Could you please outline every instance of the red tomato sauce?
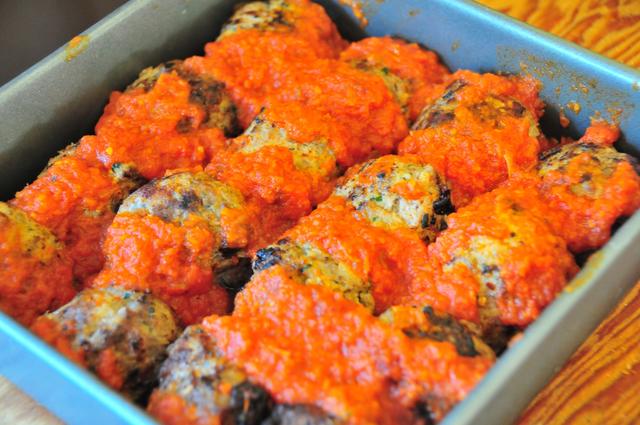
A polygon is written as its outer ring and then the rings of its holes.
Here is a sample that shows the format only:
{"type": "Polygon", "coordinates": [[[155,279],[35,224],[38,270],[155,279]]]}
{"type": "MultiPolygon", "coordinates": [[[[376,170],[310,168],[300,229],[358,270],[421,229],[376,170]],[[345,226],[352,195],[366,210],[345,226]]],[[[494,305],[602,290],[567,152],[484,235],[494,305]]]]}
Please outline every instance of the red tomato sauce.
{"type": "MultiPolygon", "coordinates": [[[[411,417],[411,410],[417,401],[430,396],[442,400],[449,407],[464,397],[481,378],[492,363],[485,359],[460,357],[452,344],[423,340],[411,340],[400,331],[380,322],[363,307],[349,301],[327,288],[316,285],[301,285],[290,279],[281,267],[275,266],[260,274],[237,296],[234,315],[223,317],[213,316],[205,319],[204,326],[216,340],[225,356],[243,367],[251,378],[268,389],[280,403],[307,403],[314,404],[352,424],[387,424],[398,423],[411,417]]],[[[444,412],[435,412],[440,418],[444,412]]]]}
{"type": "Polygon", "coordinates": [[[21,233],[4,215],[0,214],[0,309],[27,327],[40,315],[52,309],[58,308],[70,300],[75,294],[75,289],[73,285],[71,262],[63,251],[54,247],[46,247],[40,255],[36,255],[24,246],[25,242],[21,233]]]}
{"type": "Polygon", "coordinates": [[[74,275],[82,284],[87,282],[103,267],[104,259],[100,246],[104,233],[115,215],[116,203],[124,197],[123,190],[107,172],[75,156],[68,156],[58,160],[35,181],[17,194],[11,203],[24,211],[39,223],[49,229],[66,245],[73,264],[74,275]]]}
{"type": "Polygon", "coordinates": [[[380,313],[398,302],[406,293],[412,281],[417,280],[423,281],[432,275],[430,269],[426,267],[427,247],[415,232],[409,229],[388,230],[372,226],[365,217],[361,217],[342,197],[335,196],[330,198],[322,204],[310,215],[301,219],[298,225],[285,233],[284,237],[300,242],[314,244],[353,269],[364,280],[372,283],[375,302],[375,312],[380,313]]]}
{"type": "Polygon", "coordinates": [[[346,50],[341,53],[340,59],[347,62],[357,60],[367,60],[374,64],[384,67],[396,75],[409,82],[411,95],[409,99],[409,119],[414,121],[426,104],[439,94],[437,85],[444,82],[449,73],[445,67],[440,63],[436,54],[430,51],[425,50],[415,43],[410,43],[386,36],[384,37],[370,37],[351,44],[346,50]]]}
{"type": "Polygon", "coordinates": [[[107,231],[104,246],[106,261],[104,269],[96,278],[93,285],[97,287],[115,285],[135,290],[151,292],[170,305],[184,324],[195,323],[210,314],[226,314],[232,305],[226,291],[214,283],[212,256],[219,243],[218,238],[202,220],[190,219],[181,225],[166,222],[156,216],[125,213],[118,215],[107,231]]]}
{"type": "Polygon", "coordinates": [[[539,134],[534,119],[542,113],[541,102],[537,96],[537,84],[527,79],[502,77],[490,74],[477,74],[467,71],[458,71],[451,76],[451,80],[462,80],[468,84],[461,92],[454,95],[458,103],[454,111],[455,117],[450,121],[426,129],[413,131],[400,145],[399,154],[413,153],[420,156],[431,164],[448,179],[451,188],[453,203],[458,207],[466,205],[473,197],[493,189],[515,172],[531,169],[537,164],[539,154],[546,146],[543,140],[538,138],[539,134]],[[506,96],[518,100],[529,112],[531,116],[515,117],[507,113],[488,119],[479,112],[475,106],[491,97],[489,96],[506,96]]]}
{"type": "Polygon", "coordinates": [[[205,118],[205,112],[202,107],[190,101],[190,85],[174,71],[160,76],[152,89],[145,93],[143,89],[134,89],[123,93],[115,92],[111,95],[110,101],[96,127],[96,135],[82,137],[76,155],[98,162],[108,169],[117,163],[131,164],[146,179],[161,177],[169,168],[185,168],[205,165],[212,153],[224,146],[224,134],[217,128],[192,130],[186,133],[181,133],[179,123],[186,119],[190,121],[193,128],[199,128],[205,118]]]}

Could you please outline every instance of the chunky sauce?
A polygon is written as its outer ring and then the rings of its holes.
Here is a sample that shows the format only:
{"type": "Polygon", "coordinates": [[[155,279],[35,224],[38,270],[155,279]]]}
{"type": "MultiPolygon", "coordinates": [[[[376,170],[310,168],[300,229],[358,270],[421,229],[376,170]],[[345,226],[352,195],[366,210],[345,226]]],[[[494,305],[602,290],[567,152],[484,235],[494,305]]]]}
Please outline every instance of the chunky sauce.
{"type": "Polygon", "coordinates": [[[414,43],[408,43],[402,40],[386,36],[366,38],[360,41],[352,43],[346,50],[341,53],[340,59],[347,62],[364,60],[382,67],[383,72],[391,72],[408,81],[410,85],[411,93],[409,100],[409,121],[415,120],[425,105],[438,95],[436,84],[443,83],[449,74],[445,67],[439,62],[436,54],[426,50],[414,43]]]}
{"type": "Polygon", "coordinates": [[[58,160],[33,183],[17,194],[11,203],[25,211],[36,221],[49,229],[66,245],[74,265],[74,276],[82,282],[87,282],[102,268],[104,260],[100,245],[104,233],[114,217],[117,204],[125,195],[123,190],[108,173],[99,167],[93,166],[81,159],[74,156],[68,156],[58,160]]]}
{"type": "Polygon", "coordinates": [[[131,164],[140,175],[147,179],[159,178],[169,169],[205,165],[211,154],[224,145],[224,136],[218,128],[198,129],[206,117],[202,107],[190,101],[191,90],[188,82],[173,72],[161,75],[151,90],[147,93],[141,88],[122,93],[118,92],[113,93],[103,115],[96,126],[96,136],[83,136],[77,151],[78,156],[99,162],[107,169],[118,163],[131,164]],[[197,129],[182,133],[180,124],[189,121],[192,128],[197,129]]]}
{"type": "Polygon", "coordinates": [[[204,326],[216,339],[225,356],[244,367],[248,374],[274,394],[278,402],[315,404],[351,423],[376,424],[392,424],[411,419],[411,410],[424,394],[449,400],[460,400],[474,386],[491,364],[488,360],[459,357],[452,344],[421,340],[411,340],[401,332],[380,322],[364,308],[343,298],[325,287],[314,285],[303,286],[291,280],[283,269],[277,266],[257,276],[237,298],[233,316],[219,317],[213,316],[205,320],[204,326]]]}
{"type": "Polygon", "coordinates": [[[466,71],[459,71],[451,76],[451,80],[464,84],[462,91],[454,93],[447,101],[455,99],[455,108],[445,115],[434,117],[434,123],[427,128],[413,131],[400,145],[399,154],[413,153],[419,155],[439,170],[449,181],[452,191],[453,202],[458,207],[466,205],[473,197],[493,189],[515,172],[532,169],[537,163],[538,154],[546,147],[544,141],[538,139],[539,135],[535,120],[542,112],[535,82],[524,79],[502,77],[490,74],[476,74],[466,71]],[[522,105],[513,104],[513,111],[503,110],[502,99],[515,99],[522,105]]]}
{"type": "Polygon", "coordinates": [[[225,290],[214,284],[212,254],[217,247],[217,237],[206,224],[199,220],[190,220],[179,226],[150,215],[123,214],[118,215],[108,230],[104,246],[109,248],[105,253],[107,259],[104,270],[100,273],[94,282],[94,286],[104,286],[115,285],[135,290],[152,292],[172,307],[183,323],[188,324],[197,322],[207,315],[212,313],[223,314],[229,310],[231,303],[225,290]]]}

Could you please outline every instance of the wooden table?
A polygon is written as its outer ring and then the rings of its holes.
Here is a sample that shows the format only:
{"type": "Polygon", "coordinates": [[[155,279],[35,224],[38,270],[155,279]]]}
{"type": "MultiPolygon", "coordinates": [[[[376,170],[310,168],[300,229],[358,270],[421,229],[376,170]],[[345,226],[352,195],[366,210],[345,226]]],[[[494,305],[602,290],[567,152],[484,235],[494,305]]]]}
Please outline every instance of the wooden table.
{"type": "MultiPolygon", "coordinates": [[[[640,422],[640,281],[610,316],[579,349],[561,371],[530,405],[519,421],[523,424],[631,424],[640,422]]],[[[640,0],[563,0],[479,0],[482,3],[636,68],[640,68],[640,0]]],[[[11,384],[0,377],[0,425],[17,424],[57,425],[61,422],[11,384]]]]}

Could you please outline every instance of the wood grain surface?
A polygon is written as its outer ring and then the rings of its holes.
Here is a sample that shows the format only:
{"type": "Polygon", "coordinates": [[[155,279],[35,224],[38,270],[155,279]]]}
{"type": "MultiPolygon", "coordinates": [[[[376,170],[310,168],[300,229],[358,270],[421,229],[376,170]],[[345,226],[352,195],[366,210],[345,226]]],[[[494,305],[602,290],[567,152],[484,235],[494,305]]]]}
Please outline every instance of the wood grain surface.
{"type": "Polygon", "coordinates": [[[534,400],[519,420],[521,425],[548,424],[640,424],[640,281],[612,313],[576,352],[562,370],[534,400]]]}
{"type": "Polygon", "coordinates": [[[633,67],[640,68],[640,0],[479,0],[479,2],[521,20],[633,67]]]}
{"type": "MultiPolygon", "coordinates": [[[[561,371],[531,404],[520,419],[520,424],[640,424],[640,281],[618,307],[578,350],[561,371]]],[[[640,0],[479,0],[482,3],[633,67],[640,68],[640,0]]],[[[57,425],[61,422],[10,383],[0,377],[0,425],[15,424],[57,425]]]]}

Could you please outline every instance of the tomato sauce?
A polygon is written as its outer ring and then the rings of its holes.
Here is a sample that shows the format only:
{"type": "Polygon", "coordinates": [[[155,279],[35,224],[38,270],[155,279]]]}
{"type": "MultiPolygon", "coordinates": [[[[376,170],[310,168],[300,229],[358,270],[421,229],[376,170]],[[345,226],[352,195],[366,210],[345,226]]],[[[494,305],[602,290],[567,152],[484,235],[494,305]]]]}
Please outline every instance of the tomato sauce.
{"type": "Polygon", "coordinates": [[[532,80],[503,77],[490,74],[477,74],[467,71],[458,71],[451,76],[452,81],[459,80],[466,84],[461,90],[453,94],[456,103],[450,119],[437,125],[414,131],[400,144],[399,154],[413,153],[420,156],[431,164],[446,177],[451,186],[453,203],[458,207],[466,205],[475,196],[490,191],[518,171],[532,169],[538,163],[538,154],[548,146],[540,136],[535,119],[542,114],[541,102],[537,96],[537,86],[532,80]],[[497,97],[516,99],[525,109],[510,111],[502,110],[497,97]]]}
{"type": "Polygon", "coordinates": [[[68,156],[58,160],[40,175],[37,180],[18,193],[11,203],[26,212],[36,221],[52,231],[67,247],[69,255],[73,262],[74,276],[82,283],[88,282],[102,267],[104,260],[100,245],[105,231],[113,219],[118,204],[126,195],[126,190],[117,183],[106,171],[75,156],[68,156]]]}
{"type": "MultiPolygon", "coordinates": [[[[28,236],[4,212],[3,204],[0,202],[0,309],[24,325],[29,325],[40,315],[51,309],[57,308],[70,300],[75,294],[75,289],[73,285],[71,262],[63,250],[62,245],[55,242],[52,234],[49,241],[41,239],[40,235],[34,235],[34,239],[28,240],[28,236]]],[[[16,210],[15,214],[23,214],[16,210]]],[[[29,219],[24,215],[25,220],[29,219]]]]}
{"type": "Polygon", "coordinates": [[[110,169],[114,164],[121,163],[133,165],[138,173],[146,179],[160,178],[168,169],[205,165],[212,153],[224,146],[224,136],[221,130],[214,128],[199,128],[206,116],[203,107],[190,101],[191,88],[188,82],[173,71],[161,75],[152,89],[145,93],[141,87],[123,93],[115,92],[111,95],[110,101],[96,127],[96,135],[86,136],[82,138],[76,154],[80,157],[95,161],[110,169]],[[187,120],[193,129],[183,134],[180,125],[187,120]]]}
{"type": "MultiPolygon", "coordinates": [[[[241,365],[252,379],[265,387],[282,403],[305,403],[314,404],[351,424],[390,424],[411,420],[413,407],[418,401],[433,398],[448,408],[467,394],[481,378],[491,364],[488,359],[472,359],[459,356],[452,344],[423,340],[411,340],[400,331],[380,322],[363,307],[322,286],[316,285],[300,285],[289,278],[283,268],[277,265],[256,276],[237,298],[234,315],[223,317],[213,316],[205,319],[204,326],[217,341],[223,354],[234,363],[241,365]]],[[[444,410],[433,412],[440,419],[444,410]]]]}
{"type": "Polygon", "coordinates": [[[214,283],[214,266],[212,256],[219,245],[218,235],[214,234],[203,220],[190,219],[181,225],[171,223],[154,216],[125,213],[118,215],[107,231],[104,246],[106,261],[104,269],[96,278],[92,285],[99,287],[115,285],[134,290],[151,292],[170,305],[184,324],[195,323],[211,313],[222,314],[227,313],[232,304],[225,290],[214,283]]]}
{"type": "Polygon", "coordinates": [[[415,43],[410,43],[387,36],[383,37],[370,37],[353,43],[341,53],[340,59],[346,62],[362,60],[366,60],[391,72],[409,82],[411,95],[409,99],[409,121],[414,121],[425,106],[439,94],[437,85],[444,82],[449,73],[445,67],[440,63],[436,54],[422,48],[415,43]]]}

